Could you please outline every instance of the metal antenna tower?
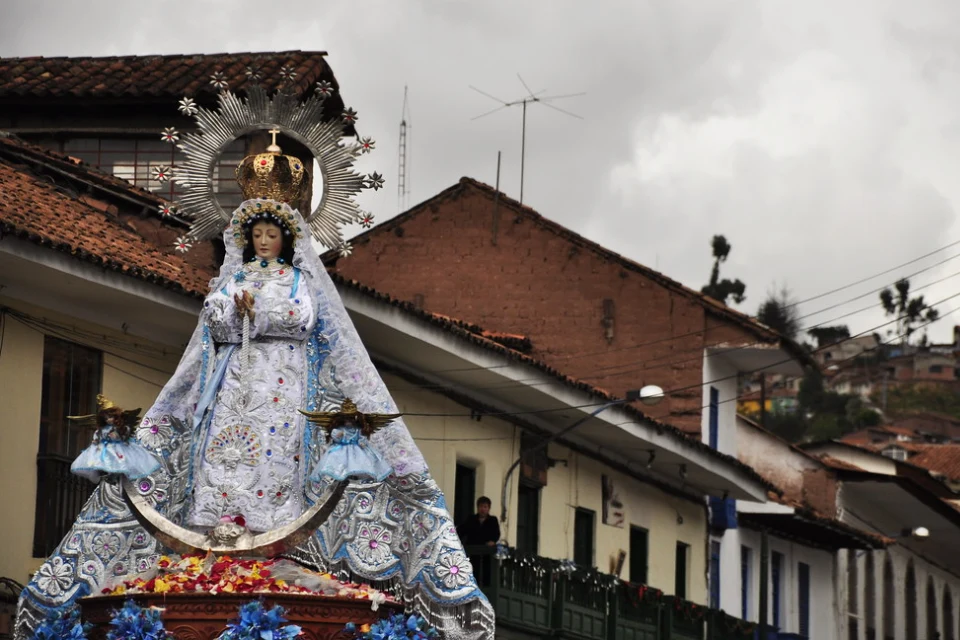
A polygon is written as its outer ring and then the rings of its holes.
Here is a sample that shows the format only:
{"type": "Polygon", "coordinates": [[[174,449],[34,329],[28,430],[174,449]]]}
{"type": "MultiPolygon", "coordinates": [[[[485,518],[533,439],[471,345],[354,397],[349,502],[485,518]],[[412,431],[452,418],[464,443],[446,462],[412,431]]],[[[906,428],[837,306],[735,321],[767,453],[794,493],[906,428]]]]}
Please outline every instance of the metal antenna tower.
{"type": "Polygon", "coordinates": [[[497,108],[474,117],[470,120],[479,119],[508,107],[522,105],[521,167],[520,186],[520,205],[523,201],[525,168],[525,150],[527,105],[531,103],[538,103],[572,117],[583,120],[582,116],[576,114],[557,107],[549,102],[561,99],[587,95],[583,92],[570,94],[542,96],[545,90],[534,93],[518,72],[517,77],[527,93],[527,97],[508,102],[483,91],[471,85],[471,89],[501,104],[497,108]]]}
{"type": "Polygon", "coordinates": [[[409,184],[407,148],[408,142],[408,119],[409,115],[408,100],[408,89],[405,85],[404,92],[404,97],[401,117],[399,138],[398,179],[398,213],[405,211],[408,204],[409,184]]]}

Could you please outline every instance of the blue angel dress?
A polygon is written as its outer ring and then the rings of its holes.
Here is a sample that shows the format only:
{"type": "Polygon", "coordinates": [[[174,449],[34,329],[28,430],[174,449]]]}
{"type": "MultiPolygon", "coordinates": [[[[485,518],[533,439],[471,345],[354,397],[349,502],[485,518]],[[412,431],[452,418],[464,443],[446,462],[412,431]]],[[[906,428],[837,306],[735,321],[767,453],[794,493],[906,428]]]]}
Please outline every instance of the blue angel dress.
{"type": "Polygon", "coordinates": [[[338,481],[353,477],[382,481],[393,473],[393,469],[377,452],[366,437],[362,435],[360,427],[353,425],[341,425],[331,430],[331,442],[319,461],[310,479],[316,481],[326,478],[338,481]]]}
{"type": "Polygon", "coordinates": [[[132,439],[122,439],[113,425],[105,425],[95,433],[92,444],[79,454],[71,466],[71,472],[97,484],[104,475],[119,474],[132,479],[140,479],[160,469],[160,462],[150,451],[132,439]]]}

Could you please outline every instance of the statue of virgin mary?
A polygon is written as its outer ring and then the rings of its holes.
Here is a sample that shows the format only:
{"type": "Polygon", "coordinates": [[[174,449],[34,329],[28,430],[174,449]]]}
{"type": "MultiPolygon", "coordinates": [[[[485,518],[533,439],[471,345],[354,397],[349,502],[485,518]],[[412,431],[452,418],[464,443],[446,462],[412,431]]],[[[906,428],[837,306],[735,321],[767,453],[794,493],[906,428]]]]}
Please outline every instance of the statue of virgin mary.
{"type": "MultiPolygon", "coordinates": [[[[300,159],[283,155],[275,144],[265,153],[246,158],[237,169],[245,200],[231,215],[223,235],[227,253],[218,276],[213,279],[196,327],[177,369],[139,425],[135,438],[161,460],[161,469],[128,485],[169,521],[195,531],[208,531],[224,518],[242,516],[251,532],[272,531],[289,525],[324,496],[331,479],[315,471],[329,443],[302,412],[335,412],[350,397],[352,410],[368,414],[398,414],[397,407],[367,353],[311,241],[308,223],[290,203],[297,203],[307,182],[300,159]]],[[[352,478],[330,517],[303,543],[284,555],[308,567],[387,587],[449,638],[493,638],[493,611],[477,585],[441,493],[401,417],[371,435],[369,445],[392,472],[352,478]]],[[[136,521],[116,476],[103,478],[68,534],[25,589],[19,605],[15,637],[25,640],[43,617],[122,578],[149,569],[166,548],[136,521]]]]}

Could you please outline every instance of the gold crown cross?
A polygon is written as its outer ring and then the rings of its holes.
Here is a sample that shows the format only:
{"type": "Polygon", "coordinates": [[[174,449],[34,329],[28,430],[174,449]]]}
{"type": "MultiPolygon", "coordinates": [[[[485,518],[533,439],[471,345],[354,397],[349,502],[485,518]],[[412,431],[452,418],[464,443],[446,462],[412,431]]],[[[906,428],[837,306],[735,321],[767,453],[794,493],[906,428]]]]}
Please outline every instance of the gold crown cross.
{"type": "Polygon", "coordinates": [[[281,133],[281,129],[275,127],[267,131],[271,134],[272,138],[271,144],[267,147],[266,151],[272,153],[280,154],[282,152],[280,147],[277,145],[276,136],[281,133]]]}

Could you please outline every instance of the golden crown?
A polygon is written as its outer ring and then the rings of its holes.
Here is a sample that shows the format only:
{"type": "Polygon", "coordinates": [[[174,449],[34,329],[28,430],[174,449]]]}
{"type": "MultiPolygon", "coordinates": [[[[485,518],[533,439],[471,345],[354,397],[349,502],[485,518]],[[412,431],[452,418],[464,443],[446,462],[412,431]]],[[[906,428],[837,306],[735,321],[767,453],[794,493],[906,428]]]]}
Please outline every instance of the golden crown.
{"type": "Polygon", "coordinates": [[[273,137],[272,143],[267,147],[266,152],[245,157],[238,165],[235,174],[245,200],[260,198],[285,203],[298,203],[306,186],[304,162],[300,158],[284,155],[276,142],[276,136],[281,130],[274,128],[269,131],[273,137]]]}

